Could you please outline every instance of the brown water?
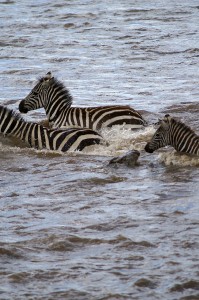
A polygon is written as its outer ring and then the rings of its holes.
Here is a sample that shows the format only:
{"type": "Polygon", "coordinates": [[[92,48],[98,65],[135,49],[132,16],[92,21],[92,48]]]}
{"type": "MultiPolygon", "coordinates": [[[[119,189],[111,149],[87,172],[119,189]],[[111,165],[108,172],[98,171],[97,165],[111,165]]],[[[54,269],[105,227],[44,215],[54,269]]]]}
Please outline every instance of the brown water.
{"type": "MultiPolygon", "coordinates": [[[[144,152],[143,148],[154,132],[154,128],[150,126],[144,130],[133,132],[127,129],[114,128],[103,133],[111,146],[96,146],[79,153],[61,154],[29,149],[17,141],[0,136],[0,299],[107,299],[199,299],[199,159],[176,154],[172,148],[162,149],[150,155],[144,152]],[[133,148],[140,150],[140,165],[134,168],[107,166],[111,158],[133,148]]],[[[198,79],[199,75],[199,0],[171,1],[72,1],[24,1],[4,1],[0,2],[1,51],[0,66],[0,103],[17,110],[20,99],[26,96],[35,83],[36,78],[50,71],[70,89],[76,105],[129,104],[141,111],[150,123],[167,113],[180,118],[199,133],[198,79]]],[[[46,117],[43,109],[28,114],[25,118],[38,120],[46,117]]]]}

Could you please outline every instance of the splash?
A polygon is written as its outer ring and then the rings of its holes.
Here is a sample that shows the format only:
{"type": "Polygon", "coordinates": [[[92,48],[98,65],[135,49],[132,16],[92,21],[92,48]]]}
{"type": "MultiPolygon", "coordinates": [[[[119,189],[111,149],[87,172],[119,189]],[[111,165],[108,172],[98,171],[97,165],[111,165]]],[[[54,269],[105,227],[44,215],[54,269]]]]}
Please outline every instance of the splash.
{"type": "Polygon", "coordinates": [[[101,133],[105,140],[108,142],[108,146],[101,145],[91,146],[88,147],[83,150],[82,153],[86,153],[88,155],[112,156],[115,156],[120,155],[128,151],[129,150],[135,150],[142,151],[144,148],[146,144],[150,139],[154,133],[155,131],[154,127],[152,126],[137,130],[132,130],[129,128],[118,126],[113,126],[112,128],[108,129],[104,129],[101,133]]]}
{"type": "Polygon", "coordinates": [[[180,167],[187,166],[199,166],[199,157],[179,153],[174,150],[172,152],[170,151],[162,153],[159,154],[158,158],[160,162],[165,164],[167,166],[173,165],[176,166],[182,166],[180,167]]]}
{"type": "Polygon", "coordinates": [[[92,145],[87,147],[81,151],[70,151],[65,153],[58,151],[52,151],[44,149],[42,150],[38,150],[31,148],[27,147],[24,143],[22,144],[17,143],[17,140],[12,138],[9,142],[3,138],[0,143],[0,151],[5,152],[23,153],[34,154],[34,153],[48,156],[59,155],[68,155],[73,156],[80,155],[110,156],[118,156],[130,150],[135,150],[142,151],[147,143],[155,132],[154,126],[149,126],[142,129],[132,130],[129,128],[118,126],[113,126],[112,128],[108,129],[109,128],[103,129],[102,133],[101,133],[108,145],[102,144],[104,145],[92,145]]]}

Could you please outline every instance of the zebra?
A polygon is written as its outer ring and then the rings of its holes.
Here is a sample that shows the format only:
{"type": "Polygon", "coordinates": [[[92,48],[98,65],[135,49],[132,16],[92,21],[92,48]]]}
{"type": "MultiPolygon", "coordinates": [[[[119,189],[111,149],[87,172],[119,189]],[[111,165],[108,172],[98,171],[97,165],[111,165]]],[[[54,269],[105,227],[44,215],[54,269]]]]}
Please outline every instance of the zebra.
{"type": "Polygon", "coordinates": [[[140,113],[129,106],[115,105],[92,107],[74,107],[72,106],[73,99],[68,89],[62,83],[52,76],[51,72],[48,72],[44,77],[40,78],[35,86],[26,98],[19,103],[19,111],[22,113],[26,113],[29,111],[43,107],[45,109],[50,126],[56,127],[60,127],[64,126],[69,127],[73,126],[84,127],[99,131],[100,130],[105,127],[110,127],[114,125],[121,125],[126,124],[133,128],[141,128],[147,123],[140,114],[140,113]]]}
{"type": "Polygon", "coordinates": [[[180,121],[179,121],[174,118],[173,118],[168,114],[167,113],[163,119],[159,121],[159,126],[157,130],[151,140],[151,141],[146,144],[145,149],[146,152],[152,153],[156,150],[162,147],[169,145],[173,146],[176,151],[183,153],[198,155],[199,155],[199,136],[189,127],[180,121]]]}
{"type": "Polygon", "coordinates": [[[45,127],[40,124],[32,122],[25,121],[20,114],[4,106],[0,105],[0,132],[6,135],[14,136],[27,143],[31,147],[38,149],[43,149],[60,151],[64,152],[69,151],[79,151],[83,150],[87,146],[98,144],[104,144],[102,136],[96,132],[90,129],[76,128],[66,128],[50,129],[45,127]]]}

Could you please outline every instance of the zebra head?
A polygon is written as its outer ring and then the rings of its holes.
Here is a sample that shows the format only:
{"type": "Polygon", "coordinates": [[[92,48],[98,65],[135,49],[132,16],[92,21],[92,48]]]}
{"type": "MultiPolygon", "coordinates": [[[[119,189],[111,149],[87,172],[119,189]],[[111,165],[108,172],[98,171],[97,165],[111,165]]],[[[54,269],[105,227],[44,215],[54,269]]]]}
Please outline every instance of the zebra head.
{"type": "Polygon", "coordinates": [[[19,111],[22,113],[26,113],[29,111],[37,109],[46,106],[46,104],[48,97],[48,90],[53,81],[54,77],[52,77],[52,73],[50,72],[48,72],[44,77],[40,78],[35,86],[31,91],[26,98],[21,101],[19,105],[19,111]]]}
{"type": "Polygon", "coordinates": [[[145,147],[145,151],[149,153],[153,153],[156,150],[170,144],[170,127],[172,118],[167,113],[163,119],[158,121],[159,126],[152,138],[150,142],[147,143],[145,147]]]}

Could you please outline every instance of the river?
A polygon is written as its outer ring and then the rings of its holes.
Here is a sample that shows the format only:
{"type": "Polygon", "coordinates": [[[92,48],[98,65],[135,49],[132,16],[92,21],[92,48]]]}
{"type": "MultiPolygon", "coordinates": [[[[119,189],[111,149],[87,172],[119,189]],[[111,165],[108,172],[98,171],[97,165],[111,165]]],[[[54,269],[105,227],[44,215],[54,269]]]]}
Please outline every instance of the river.
{"type": "MultiPolygon", "coordinates": [[[[177,154],[170,146],[148,155],[143,149],[155,130],[151,124],[168,113],[180,119],[199,133],[199,84],[199,0],[169,1],[103,0],[51,1],[1,0],[0,5],[1,48],[0,59],[0,103],[17,111],[20,100],[28,94],[38,78],[50,71],[68,87],[74,99],[74,106],[88,106],[114,104],[128,104],[142,113],[150,125],[144,129],[136,131],[118,127],[102,132],[110,146],[94,146],[79,153],[59,153],[29,149],[14,139],[0,137],[0,299],[5,300],[49,299],[102,300],[144,299],[189,300],[199,299],[199,159],[177,154]],[[108,166],[108,162],[113,157],[124,153],[130,149],[140,150],[139,165],[133,168],[108,166]]],[[[44,110],[40,109],[23,116],[29,120],[39,121],[46,118],[44,110]]]]}

